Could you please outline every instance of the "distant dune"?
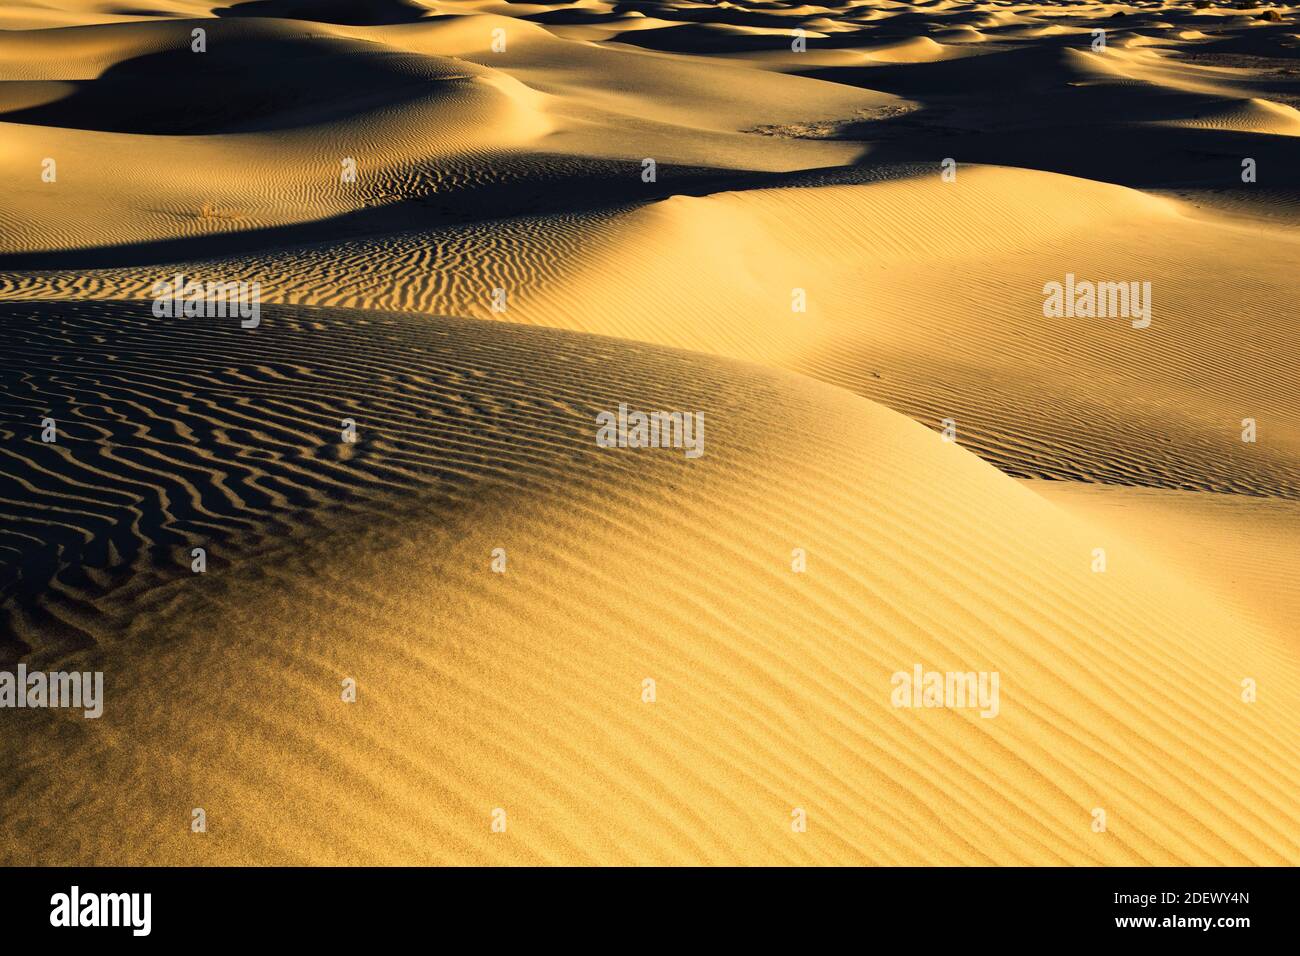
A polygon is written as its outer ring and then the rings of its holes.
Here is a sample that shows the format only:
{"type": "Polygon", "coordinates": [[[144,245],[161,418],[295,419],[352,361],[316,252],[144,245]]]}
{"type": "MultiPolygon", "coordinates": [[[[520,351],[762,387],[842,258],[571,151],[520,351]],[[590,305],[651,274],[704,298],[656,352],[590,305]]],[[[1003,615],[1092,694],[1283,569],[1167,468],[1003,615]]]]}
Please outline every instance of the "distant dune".
{"type": "Polygon", "coordinates": [[[276,0],[53,5],[19,0],[0,19],[0,669],[103,671],[104,715],[0,705],[0,862],[52,864],[460,864],[1271,865],[1300,863],[1300,585],[1299,113],[1296,8],[1173,4],[743,3],[276,0]],[[598,445],[598,416],[622,409],[702,414],[702,452],[598,445]],[[997,706],[902,706],[896,675],[997,674],[997,706]],[[178,277],[257,291],[258,317],[160,312],[159,293],[178,277]],[[1049,309],[1049,288],[1123,283],[1124,314],[1049,309]]]}

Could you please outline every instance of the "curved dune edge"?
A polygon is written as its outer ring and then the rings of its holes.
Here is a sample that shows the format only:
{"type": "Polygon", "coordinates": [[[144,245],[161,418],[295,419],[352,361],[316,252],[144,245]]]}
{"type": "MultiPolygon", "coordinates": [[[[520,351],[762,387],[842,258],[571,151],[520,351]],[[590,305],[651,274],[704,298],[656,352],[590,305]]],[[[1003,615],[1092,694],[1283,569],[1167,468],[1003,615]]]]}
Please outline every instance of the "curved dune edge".
{"type": "MultiPolygon", "coordinates": [[[[129,602],[130,623],[113,622],[106,598],[106,642],[58,658],[107,671],[105,716],[93,722],[50,711],[0,711],[5,762],[18,773],[4,800],[3,861],[22,860],[39,840],[45,862],[92,863],[1295,863],[1300,857],[1294,794],[1300,775],[1294,736],[1300,680],[1292,653],[1108,532],[1109,572],[1088,569],[1098,532],[905,417],[810,379],[658,348],[522,327],[369,313],[287,310],[252,333],[198,325],[159,330],[104,305],[63,307],[62,333],[80,342],[92,393],[111,407],[129,399],[93,367],[116,349],[184,336],[188,348],[161,360],[144,401],[155,425],[113,438],[118,470],[153,438],[162,457],[201,446],[215,475],[242,463],[293,500],[292,484],[319,498],[309,513],[275,502],[241,514],[279,532],[246,558],[232,532],[201,580],[184,573],[129,602]],[[598,450],[591,411],[623,400],[633,407],[705,410],[707,453],[691,462],[676,450],[598,450]],[[890,674],[918,663],[937,670],[998,670],[1000,714],[890,706],[890,674]],[[233,366],[241,386],[207,393],[205,419],[266,419],[276,454],[259,463],[239,428],[227,427],[225,444],[186,442],[163,422],[199,412],[169,401],[218,360],[233,366]],[[332,463],[325,423],[358,394],[362,447],[332,463]],[[1267,673],[1257,704],[1239,700],[1242,677],[1267,673]],[[370,377],[395,348],[407,358],[391,379],[370,377]],[[385,464],[411,477],[403,489],[374,479],[385,464]],[[192,807],[207,811],[208,834],[187,832],[192,807]],[[339,701],[342,678],[358,681],[358,703],[339,701]],[[808,571],[791,573],[792,548],[807,549],[808,571]],[[790,812],[807,810],[808,833],[791,833],[790,812]],[[504,576],[488,567],[495,546],[509,555],[504,576]],[[1107,833],[1090,831],[1093,808],[1107,810],[1107,833]],[[493,809],[507,810],[507,833],[490,832],[493,809]],[[643,678],[657,680],[657,702],[641,703],[643,678]],[[306,535],[293,530],[304,515],[325,523],[306,535]]],[[[67,454],[82,461],[96,446],[69,438],[67,454]]]]}
{"type": "Polygon", "coordinates": [[[168,270],[132,268],[0,275],[0,288],[11,297],[145,298],[161,274],[259,280],[266,301],[464,314],[493,320],[492,288],[508,289],[508,320],[686,348],[786,368],[844,387],[935,426],[947,417],[959,422],[962,443],[1013,475],[1300,498],[1300,421],[1289,301],[1300,245],[1291,231],[1248,224],[1142,191],[1032,170],[964,165],[952,185],[903,167],[892,180],[828,172],[819,184],[691,196],[564,217],[518,217],[182,265],[168,270]],[[1043,286],[1066,277],[1151,282],[1152,325],[1139,331],[1126,319],[1044,318],[1043,286]],[[1251,279],[1234,297],[1220,296],[1211,278],[1224,269],[1251,279]],[[1240,442],[1240,422],[1249,415],[1266,430],[1267,440],[1251,446],[1240,442]],[[805,312],[792,311],[793,291],[803,289],[805,312]]]}

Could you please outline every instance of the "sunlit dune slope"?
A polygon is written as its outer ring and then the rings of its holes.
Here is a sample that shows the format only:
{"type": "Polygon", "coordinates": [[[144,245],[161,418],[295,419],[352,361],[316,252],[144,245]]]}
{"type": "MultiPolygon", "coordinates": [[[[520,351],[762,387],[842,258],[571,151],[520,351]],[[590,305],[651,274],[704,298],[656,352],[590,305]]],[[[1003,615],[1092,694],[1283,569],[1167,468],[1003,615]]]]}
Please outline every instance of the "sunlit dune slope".
{"type": "Polygon", "coordinates": [[[1135,190],[1029,170],[960,166],[955,183],[905,166],[873,183],[871,174],[827,172],[800,185],[674,198],[628,208],[509,219],[168,267],[0,277],[13,296],[147,296],[156,279],[173,273],[257,280],[269,300],[449,312],[585,331],[746,359],[812,374],[935,425],[948,417],[958,424],[960,441],[1011,474],[1296,498],[1300,493],[1300,415],[1293,322],[1287,309],[1300,261],[1300,243],[1292,230],[1249,223],[1135,190]],[[1150,282],[1150,326],[1135,329],[1130,318],[1044,317],[1044,285],[1069,275],[1085,281],[1150,282]],[[1243,418],[1255,419],[1264,438],[1253,445],[1240,441],[1243,418]],[[1222,270],[1243,280],[1233,297],[1220,295],[1222,270]],[[506,313],[493,311],[494,289],[506,291],[506,313]]]}
{"type": "MultiPolygon", "coordinates": [[[[46,862],[1296,863],[1297,671],[1292,653],[1109,532],[1110,573],[1089,570],[1099,533],[918,424],[845,392],[801,377],[659,348],[510,325],[345,311],[274,309],[254,331],[220,320],[150,321],[139,304],[8,306],[3,335],[42,376],[20,387],[18,407],[53,408],[65,425],[57,451],[25,432],[5,440],[5,487],[40,477],[35,514],[57,515],[59,557],[74,573],[87,537],[131,562],[154,545],[173,555],[172,571],[126,601],[110,587],[81,605],[81,644],[37,645],[29,661],[102,666],[108,674],[104,717],[92,722],[54,711],[0,711],[5,764],[18,771],[3,803],[5,862],[22,859],[39,840],[46,862]],[[706,413],[705,455],[692,461],[676,449],[598,449],[593,415],[618,405],[706,413]],[[890,675],[914,666],[1000,672],[1000,714],[892,707],[890,675]],[[202,577],[188,572],[188,548],[205,542],[213,560],[202,577]],[[1267,673],[1258,703],[1240,701],[1241,679],[1267,673]],[[356,419],[360,439],[345,455],[337,427],[344,416],[356,419]],[[207,811],[208,833],[188,832],[193,807],[207,811]],[[807,811],[808,832],[791,832],[792,809],[807,811]],[[339,700],[344,678],[357,681],[357,703],[339,700]],[[491,571],[492,549],[505,548],[507,572],[491,571]],[[1092,832],[1093,808],[1106,810],[1107,832],[1092,832]],[[793,549],[806,549],[807,571],[792,572],[793,549]],[[496,808],[506,811],[506,833],[490,830],[496,808]],[[656,701],[641,702],[644,679],[656,681],[656,701]]],[[[59,589],[94,591],[72,574],[59,589]]]]}
{"type": "Polygon", "coordinates": [[[1277,633],[1292,648],[1300,649],[1293,622],[1300,618],[1300,581],[1295,573],[1300,564],[1300,502],[1238,495],[1078,483],[1033,481],[1028,484],[1036,493],[1082,517],[1129,538],[1141,541],[1161,564],[1180,573],[1235,610],[1237,614],[1277,633]]]}

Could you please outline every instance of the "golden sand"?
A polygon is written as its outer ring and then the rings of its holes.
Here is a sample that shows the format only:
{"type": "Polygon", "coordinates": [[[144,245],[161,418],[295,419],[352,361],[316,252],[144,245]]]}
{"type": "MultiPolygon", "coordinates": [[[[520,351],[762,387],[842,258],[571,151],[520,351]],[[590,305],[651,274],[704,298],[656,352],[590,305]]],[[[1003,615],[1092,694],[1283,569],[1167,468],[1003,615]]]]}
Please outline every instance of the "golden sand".
{"type": "Polygon", "coordinates": [[[130,5],[19,2],[0,13],[0,664],[104,673],[104,716],[51,708],[0,708],[0,862],[56,864],[1294,864],[1300,861],[1300,409],[1297,10],[1286,6],[855,2],[839,5],[271,0],[226,11],[192,0],[130,5]],[[620,408],[705,413],[705,449],[599,447],[596,416],[620,408]],[[160,316],[150,301],[172,276],[258,285],[261,318],[160,316]],[[998,708],[898,706],[891,678],[914,670],[998,674],[998,708]],[[1045,283],[1149,282],[1150,317],[1044,313],[1045,283]]]}

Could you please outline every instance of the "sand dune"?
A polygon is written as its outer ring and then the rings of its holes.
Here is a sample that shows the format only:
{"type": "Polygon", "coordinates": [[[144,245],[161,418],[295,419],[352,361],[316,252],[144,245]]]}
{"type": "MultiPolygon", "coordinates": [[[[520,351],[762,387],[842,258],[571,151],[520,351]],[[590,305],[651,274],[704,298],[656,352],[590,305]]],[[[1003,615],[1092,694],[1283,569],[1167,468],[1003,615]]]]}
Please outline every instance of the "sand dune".
{"type": "Polygon", "coordinates": [[[1294,647],[1292,623],[1300,611],[1300,589],[1292,573],[1300,550],[1295,501],[1278,499],[1260,500],[1253,497],[1071,482],[1030,482],[1034,491],[1059,505],[1129,537],[1140,538],[1165,566],[1175,568],[1242,616],[1280,634],[1294,647]]]}
{"type": "MultiPolygon", "coordinates": [[[[90,733],[38,711],[4,712],[7,765],[23,768],[10,805],[6,862],[40,832],[50,860],[201,862],[619,862],[1110,863],[1287,861],[1297,852],[1288,782],[1300,771],[1291,738],[1300,673],[1277,645],[1111,535],[1113,574],[1088,571],[1096,532],[905,417],[809,380],[667,350],[513,326],[369,313],[283,309],[253,336],[214,321],[169,328],[124,305],[9,307],[9,348],[77,366],[52,375],[69,425],[59,467],[27,440],[24,474],[59,473],[77,494],[49,485],[37,505],[58,515],[60,565],[82,566],[73,551],[102,521],[115,554],[159,578],[141,594],[138,570],[68,626],[85,646],[50,645],[51,622],[32,628],[33,659],[102,665],[119,702],[90,733]],[[590,439],[594,411],[615,403],[706,410],[712,443],[705,458],[601,451],[590,439]],[[1003,712],[994,720],[891,708],[889,674],[915,661],[1003,673],[1003,712]],[[358,415],[362,439],[347,459],[336,458],[334,408],[358,415]],[[1241,674],[1268,673],[1270,703],[1244,711],[1235,695],[1241,674]],[[196,543],[209,546],[214,564],[196,587],[184,557],[196,543]],[[104,406],[147,410],[150,429],[97,414],[104,406]],[[1093,806],[1112,807],[1113,830],[1102,840],[1087,827],[1093,806]],[[787,827],[791,807],[809,807],[814,825],[798,838],[787,827]],[[184,830],[191,804],[208,811],[207,840],[184,830]],[[49,814],[80,821],[65,840],[40,828],[49,814]],[[77,780],[124,780],[112,793],[87,794],[77,780]],[[343,676],[358,679],[358,704],[337,701],[343,676]],[[792,548],[807,548],[809,573],[791,574],[792,548]],[[496,806],[513,820],[505,835],[487,829],[496,806]],[[491,548],[507,549],[507,573],[490,572],[491,548]],[[640,703],[643,678],[657,680],[659,700],[640,703]],[[49,739],[63,739],[57,767],[45,761],[49,739]],[[178,356],[166,344],[182,334],[190,346],[178,356]]],[[[53,584],[62,604],[87,589],[73,577],[53,584]]]]}
{"type": "Polygon", "coordinates": [[[104,717],[0,707],[0,860],[6,863],[907,864],[1293,864],[1300,861],[1300,666],[1294,624],[1299,607],[1300,373],[1294,316],[1300,211],[1295,9],[1286,6],[1057,4],[518,3],[447,0],[161,0],[157,5],[9,3],[0,22],[0,629],[0,665],[103,670],[104,717]],[[704,412],[707,453],[597,446],[595,416],[619,407],[704,412]],[[924,668],[999,673],[999,712],[895,707],[891,674],[924,668]],[[258,284],[261,322],[154,314],[155,283],[174,277],[258,284]],[[1150,321],[1045,313],[1046,285],[1067,280],[1150,283],[1150,321]],[[193,808],[207,811],[208,833],[189,832],[193,808]]]}
{"type": "MultiPolygon", "coordinates": [[[[491,288],[509,288],[508,319],[705,351],[804,371],[904,411],[934,426],[948,416],[962,424],[961,441],[1012,474],[1295,497],[1300,491],[1300,425],[1291,321],[1284,305],[1300,252],[1294,233],[1203,216],[1186,204],[1118,187],[1041,173],[984,167],[960,171],[960,189],[928,176],[678,197],[624,211],[591,212],[562,226],[550,219],[519,219],[197,263],[190,274],[260,280],[269,300],[392,308],[493,318],[491,288]],[[1042,283],[1071,274],[1133,279],[1136,260],[1153,286],[1152,326],[1136,331],[1127,320],[1042,319],[1042,283]],[[1234,302],[1208,299],[1202,278],[1227,265],[1253,280],[1234,302]],[[1268,443],[1243,446],[1238,433],[1246,416],[1268,424],[1268,443]],[[791,313],[791,290],[806,291],[807,312],[791,313]],[[955,342],[973,324],[981,333],[955,342]]],[[[66,272],[43,278],[39,289],[17,276],[0,274],[0,283],[24,284],[26,296],[146,297],[159,272],[138,269],[86,274],[65,285],[66,272]]]]}

